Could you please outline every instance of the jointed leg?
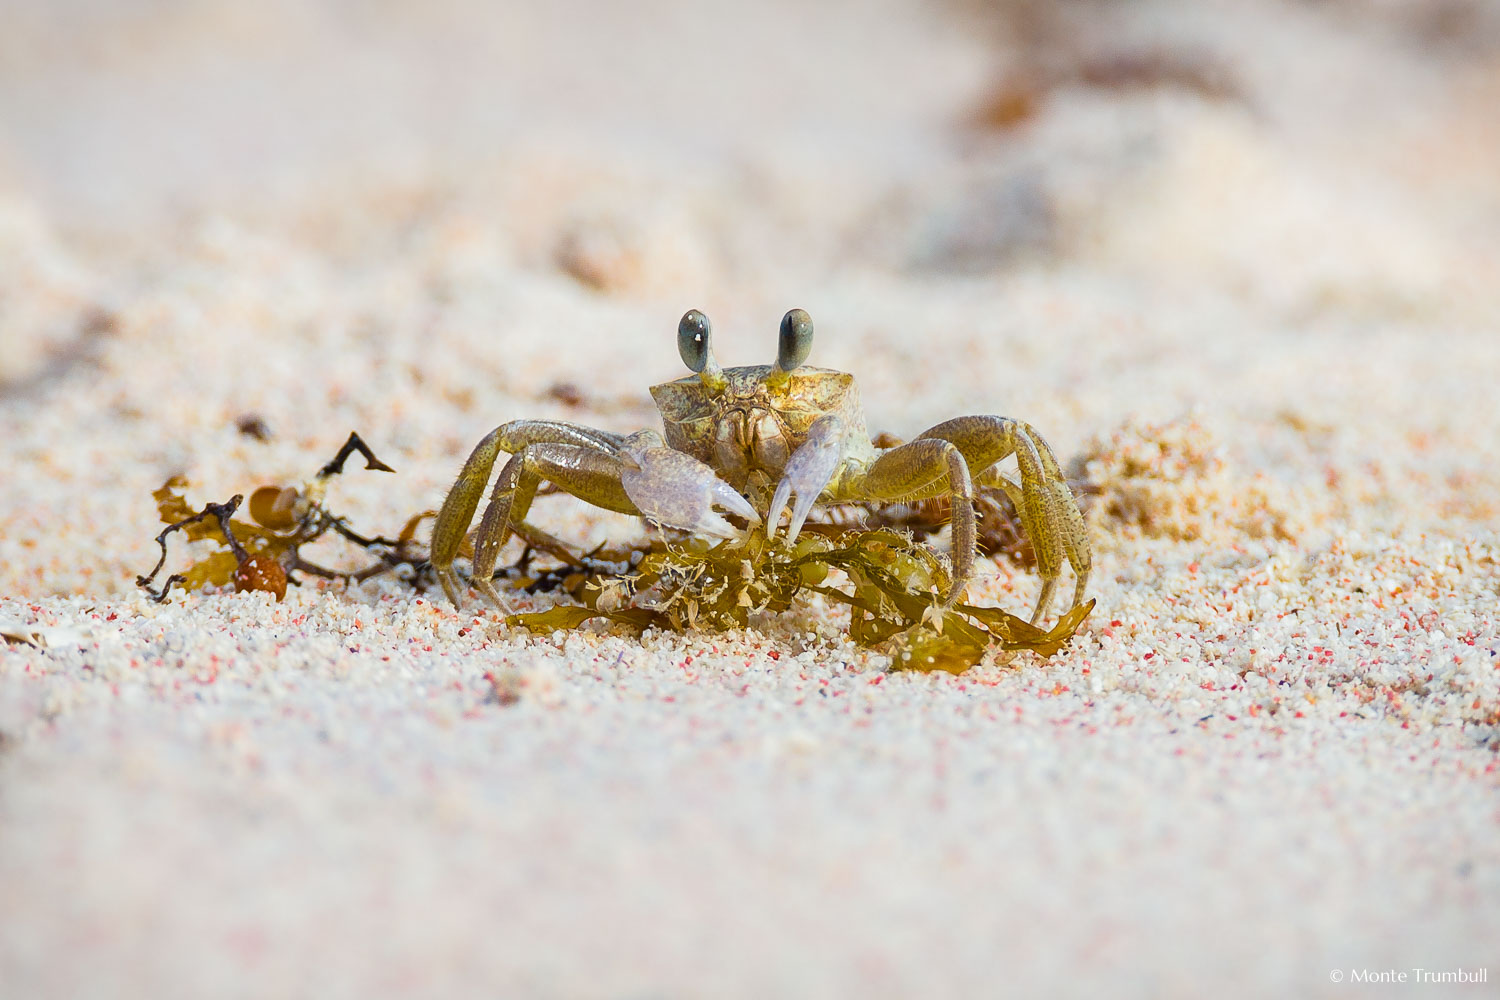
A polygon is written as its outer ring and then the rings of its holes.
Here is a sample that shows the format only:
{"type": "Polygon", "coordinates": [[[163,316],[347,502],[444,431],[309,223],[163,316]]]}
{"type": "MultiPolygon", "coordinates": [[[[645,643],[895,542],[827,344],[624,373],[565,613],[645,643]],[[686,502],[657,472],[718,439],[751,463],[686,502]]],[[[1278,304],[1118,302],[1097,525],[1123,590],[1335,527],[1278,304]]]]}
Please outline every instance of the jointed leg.
{"type": "MultiPolygon", "coordinates": [[[[1036,552],[1042,587],[1031,621],[1036,622],[1045,614],[1054,592],[1065,555],[1076,576],[1074,604],[1081,603],[1092,564],[1085,524],[1059,465],[1049,446],[1029,424],[997,416],[969,416],[947,421],[924,432],[913,444],[932,439],[948,440],[962,451],[979,485],[996,485],[1005,490],[1015,505],[1024,528],[1036,552]],[[994,468],[997,462],[1015,453],[1021,480],[1018,485],[994,468]]],[[[955,501],[955,567],[958,561],[958,513],[955,501]]]]}
{"type": "Polygon", "coordinates": [[[733,538],[735,529],[711,509],[716,504],[757,520],[755,509],[705,464],[685,454],[663,446],[655,432],[641,432],[624,439],[617,454],[582,446],[544,442],[525,446],[508,461],[497,478],[492,496],[477,532],[472,573],[473,582],[501,611],[507,608],[492,584],[492,576],[499,552],[512,533],[530,530],[524,520],[541,482],[545,480],[598,507],[648,518],[674,527],[733,538]]]}
{"type": "Polygon", "coordinates": [[[664,446],[658,434],[645,430],[627,438],[570,424],[542,421],[518,421],[494,430],[474,450],[440,511],[433,533],[431,563],[448,596],[456,605],[460,603],[452,564],[500,451],[514,452],[496,480],[492,496],[476,533],[472,582],[503,611],[505,606],[491,580],[500,550],[513,532],[531,539],[551,537],[524,523],[541,481],[550,481],[566,492],[602,508],[645,517],[675,527],[732,538],[736,531],[711,508],[720,506],[755,521],[759,517],[750,504],[703,462],[664,446]]]}
{"type": "Polygon", "coordinates": [[[616,456],[590,447],[549,442],[528,444],[511,457],[497,478],[492,496],[476,534],[471,582],[502,611],[507,609],[491,580],[501,549],[513,531],[526,534],[525,519],[540,483],[545,480],[553,483],[565,491],[596,506],[629,514],[641,514],[621,485],[622,464],[616,456]]]}
{"type": "Polygon", "coordinates": [[[622,439],[619,435],[561,421],[517,420],[496,428],[477,445],[469,457],[444,502],[432,529],[430,560],[436,575],[450,601],[460,606],[458,586],[452,565],[487,486],[494,465],[501,452],[514,453],[532,444],[549,443],[565,444],[609,454],[617,449],[622,439]]]}
{"type": "Polygon", "coordinates": [[[972,571],[976,540],[976,528],[968,463],[959,446],[938,438],[923,438],[894,448],[882,455],[859,477],[840,484],[840,492],[850,499],[895,501],[934,494],[944,489],[951,494],[953,537],[952,554],[952,585],[940,604],[945,609],[952,607],[962,596],[972,571]]]}

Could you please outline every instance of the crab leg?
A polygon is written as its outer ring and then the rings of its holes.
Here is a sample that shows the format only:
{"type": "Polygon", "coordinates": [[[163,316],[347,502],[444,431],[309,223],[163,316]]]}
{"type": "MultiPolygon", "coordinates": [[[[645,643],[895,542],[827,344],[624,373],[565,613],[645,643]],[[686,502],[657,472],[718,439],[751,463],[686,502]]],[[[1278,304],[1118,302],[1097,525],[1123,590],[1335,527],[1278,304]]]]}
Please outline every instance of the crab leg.
{"type": "Polygon", "coordinates": [[[657,432],[643,431],[626,438],[573,424],[543,421],[519,421],[497,428],[474,450],[445,502],[433,530],[431,563],[450,600],[461,605],[452,564],[500,451],[514,452],[499,474],[475,537],[471,582],[502,611],[507,609],[491,579],[500,551],[513,532],[528,538],[556,542],[524,521],[540,485],[545,480],[572,495],[601,508],[646,517],[666,525],[706,534],[733,537],[736,530],[711,508],[717,505],[752,520],[760,520],[752,506],[705,463],[665,446],[657,432]]]}
{"type": "Polygon", "coordinates": [[[491,432],[475,447],[446,498],[434,524],[431,537],[430,560],[436,575],[450,601],[461,606],[458,588],[452,565],[487,486],[494,465],[500,453],[515,453],[530,445],[545,443],[564,444],[595,451],[605,455],[613,454],[623,439],[620,435],[562,421],[534,420],[517,420],[502,425],[491,432]]]}
{"type": "Polygon", "coordinates": [[[629,514],[642,514],[626,493],[621,482],[622,465],[616,456],[584,446],[546,442],[526,445],[510,458],[497,478],[492,496],[476,533],[471,582],[502,611],[509,610],[493,586],[492,577],[499,553],[513,531],[520,531],[540,483],[547,480],[570,494],[602,508],[629,514]]]}
{"type": "Polygon", "coordinates": [[[745,499],[715,475],[710,467],[687,455],[665,447],[656,433],[648,431],[626,437],[617,455],[578,445],[543,442],[527,445],[510,458],[497,478],[492,495],[476,534],[471,582],[502,611],[508,609],[491,581],[498,554],[513,530],[520,533],[541,481],[549,481],[570,494],[604,509],[643,516],[667,525],[704,534],[734,537],[737,531],[710,508],[716,504],[758,521],[758,515],[745,499]]]}
{"type": "MultiPolygon", "coordinates": [[[[1042,587],[1031,621],[1039,621],[1049,606],[1065,555],[1076,577],[1074,605],[1082,601],[1091,566],[1091,555],[1085,524],[1059,465],[1049,446],[1029,424],[1001,416],[963,416],[931,427],[910,444],[935,439],[951,442],[962,452],[979,485],[998,485],[1009,494],[1035,550],[1042,587]],[[1005,477],[993,466],[1013,453],[1016,457],[1021,481],[1019,485],[1005,477]]],[[[955,590],[959,589],[959,505],[955,498],[954,509],[955,590]]],[[[972,562],[972,550],[965,561],[972,562]]]]}
{"type": "Polygon", "coordinates": [[[972,502],[972,489],[968,463],[960,448],[951,442],[936,438],[922,438],[891,449],[880,456],[864,472],[839,482],[839,499],[881,500],[892,501],[936,495],[944,490],[951,494],[953,542],[952,547],[952,586],[941,602],[943,609],[951,608],[962,596],[972,571],[976,544],[976,525],[972,502]]]}

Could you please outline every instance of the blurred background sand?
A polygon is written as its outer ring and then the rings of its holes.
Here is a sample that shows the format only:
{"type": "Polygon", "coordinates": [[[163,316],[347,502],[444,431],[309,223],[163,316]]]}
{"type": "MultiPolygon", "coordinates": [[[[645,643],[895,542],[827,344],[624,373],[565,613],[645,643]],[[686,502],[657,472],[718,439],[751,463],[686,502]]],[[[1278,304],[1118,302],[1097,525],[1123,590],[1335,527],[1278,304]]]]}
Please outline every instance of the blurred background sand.
{"type": "MultiPolygon", "coordinates": [[[[1500,979],[1500,692],[1496,518],[1500,511],[1500,8],[1480,0],[724,4],[68,2],[7,5],[0,54],[0,623],[18,635],[0,653],[0,971],[19,995],[1099,995],[1341,995],[1330,969],[1485,966],[1500,979]],[[885,657],[849,646],[837,612],[817,605],[734,635],[529,637],[388,582],[295,588],[282,605],[231,593],[148,604],[133,584],[155,559],[152,489],[182,473],[196,503],[308,476],[356,428],[399,475],[352,474],[335,484],[336,509],[373,531],[437,503],[473,442],[514,416],[560,417],[625,431],[656,424],[646,386],[679,375],[674,324],[689,306],[710,313],[724,364],[768,363],[780,315],[795,304],[818,323],[812,363],[857,374],[872,427],[906,436],[958,413],[996,412],[1033,422],[1090,488],[1099,608],[1071,649],[1051,660],[989,661],[963,678],[884,675],[885,657]]],[[[558,499],[539,503],[537,523],[583,546],[641,531],[636,522],[558,499]]],[[[1025,567],[985,559],[971,596],[1020,611],[1036,594],[1025,567]]]]}

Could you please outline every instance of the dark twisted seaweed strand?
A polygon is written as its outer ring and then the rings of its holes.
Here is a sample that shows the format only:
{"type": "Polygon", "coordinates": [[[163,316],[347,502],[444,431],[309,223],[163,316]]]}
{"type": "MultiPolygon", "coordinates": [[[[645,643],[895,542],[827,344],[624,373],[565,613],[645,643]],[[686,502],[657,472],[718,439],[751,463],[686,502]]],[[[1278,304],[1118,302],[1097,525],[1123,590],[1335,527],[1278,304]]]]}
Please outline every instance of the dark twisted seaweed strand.
{"type": "MultiPolygon", "coordinates": [[[[323,578],[354,582],[361,582],[388,571],[408,567],[419,577],[431,572],[428,557],[403,554],[405,542],[380,536],[366,537],[349,527],[345,518],[330,513],[315,500],[290,534],[277,536],[291,559],[284,561],[288,584],[300,585],[293,572],[302,572],[323,578]],[[330,530],[377,557],[381,561],[353,573],[332,570],[302,558],[298,548],[315,540],[330,530]]],[[[227,545],[238,563],[243,563],[251,556],[236,536],[231,519],[243,501],[243,494],[237,494],[225,503],[209,503],[198,513],[168,526],[155,538],[162,551],[159,561],[149,574],[137,577],[137,585],[145,589],[156,603],[164,603],[172,586],[186,582],[186,573],[171,574],[159,591],[151,586],[167,560],[166,537],[172,533],[212,517],[216,520],[227,545]]],[[[352,432],[335,456],[320,469],[314,481],[318,483],[343,472],[345,463],[356,452],[366,459],[365,469],[390,472],[396,471],[379,459],[356,432],[352,432]]]]}
{"type": "Polygon", "coordinates": [[[136,578],[137,585],[147,591],[155,603],[165,603],[168,593],[173,585],[183,583],[186,579],[186,574],[170,574],[159,592],[150,586],[164,566],[168,556],[166,537],[170,534],[211,517],[215,517],[231,551],[239,562],[243,562],[248,554],[235,536],[231,526],[231,518],[243,501],[243,494],[236,494],[223,504],[209,503],[199,513],[168,526],[155,537],[161,551],[159,561],[150,573],[136,578]]]}
{"type": "Polygon", "coordinates": [[[365,458],[367,470],[384,471],[394,473],[394,469],[390,467],[377,458],[369,447],[356,432],[351,432],[349,437],[334,458],[324,465],[317,475],[320,480],[342,473],[344,464],[353,453],[357,452],[365,458]]]}

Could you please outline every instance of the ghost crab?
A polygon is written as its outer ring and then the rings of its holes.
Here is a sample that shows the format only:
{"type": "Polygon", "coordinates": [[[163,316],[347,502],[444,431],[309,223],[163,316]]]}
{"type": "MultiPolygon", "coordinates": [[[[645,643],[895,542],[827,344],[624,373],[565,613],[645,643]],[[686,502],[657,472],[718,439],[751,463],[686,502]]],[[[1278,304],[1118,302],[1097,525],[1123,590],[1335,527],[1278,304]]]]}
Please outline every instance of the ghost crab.
{"type": "Polygon", "coordinates": [[[805,366],[814,330],[807,312],[794,308],[782,319],[776,364],[722,369],[711,354],[709,318],[693,309],[680,320],[677,347],[692,375],[650,388],[662,417],[664,434],[646,429],[627,436],[560,421],[521,419],[498,426],[474,448],[444,502],[432,530],[431,565],[449,600],[461,607],[455,559],[501,451],[511,455],[499,475],[475,538],[471,580],[502,612],[508,609],[491,581],[499,552],[512,533],[555,550],[561,544],[524,522],[538,488],[545,481],[594,505],[699,534],[733,539],[739,533],[714,507],[763,525],[772,540],[790,503],[785,543],[793,543],[815,504],[905,502],[949,494],[952,502],[952,585],[935,606],[944,611],[960,600],[973,570],[977,535],[972,500],[974,486],[998,486],[1010,497],[1034,546],[1042,588],[1030,621],[1040,621],[1051,601],[1065,557],[1076,575],[1074,605],[1081,602],[1092,563],[1084,521],[1050,447],[1029,424],[1000,416],[965,416],[939,423],[905,444],[882,450],[871,443],[853,375],[805,366]],[[1000,472],[998,463],[1015,454],[1020,482],[1000,472]]]}

